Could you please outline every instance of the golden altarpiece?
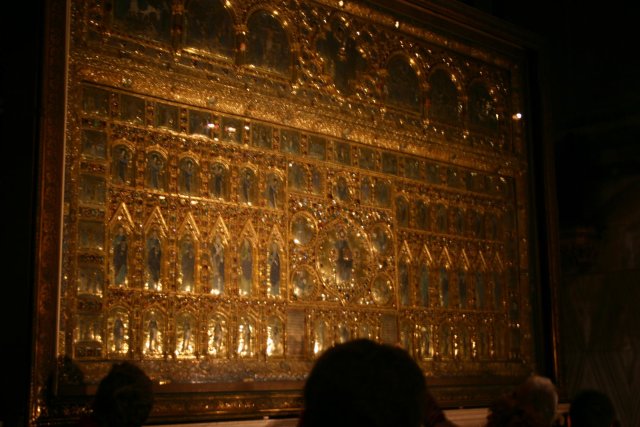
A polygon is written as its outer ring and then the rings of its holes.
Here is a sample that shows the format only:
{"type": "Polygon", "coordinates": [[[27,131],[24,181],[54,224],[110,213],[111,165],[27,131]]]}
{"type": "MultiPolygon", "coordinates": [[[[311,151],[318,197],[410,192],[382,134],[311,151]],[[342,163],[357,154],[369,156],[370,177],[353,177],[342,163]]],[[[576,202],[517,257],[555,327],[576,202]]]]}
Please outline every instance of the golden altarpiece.
{"type": "MultiPolygon", "coordinates": [[[[438,399],[445,405],[484,405],[505,385],[512,384],[535,369],[531,281],[528,139],[524,123],[526,82],[519,49],[493,49],[490,43],[477,44],[408,15],[395,15],[381,2],[334,1],[142,0],[71,0],[56,12],[67,19],[64,92],[60,149],[60,237],[43,236],[58,255],[58,277],[39,289],[53,297],[37,309],[56,331],[37,348],[32,418],[44,424],[82,413],[95,386],[114,361],[134,360],[158,383],[154,420],[206,420],[295,414],[300,406],[300,389],[315,357],[330,345],[361,336],[405,347],[422,366],[438,399]]],[[[414,7],[428,19],[429,8],[414,7]]]]}

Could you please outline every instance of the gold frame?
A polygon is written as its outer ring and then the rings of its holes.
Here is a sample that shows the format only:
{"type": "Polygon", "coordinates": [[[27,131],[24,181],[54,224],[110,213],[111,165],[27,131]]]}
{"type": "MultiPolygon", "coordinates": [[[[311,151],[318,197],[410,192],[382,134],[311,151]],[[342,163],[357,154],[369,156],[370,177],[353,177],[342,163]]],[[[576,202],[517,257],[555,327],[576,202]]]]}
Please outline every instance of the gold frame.
{"type": "MultiPolygon", "coordinates": [[[[157,383],[157,399],[152,418],[164,422],[296,415],[300,408],[300,391],[313,359],[316,325],[335,331],[327,344],[361,334],[407,347],[420,361],[437,398],[446,406],[482,405],[541,365],[534,352],[538,341],[536,302],[528,299],[537,273],[536,250],[531,233],[535,210],[530,203],[531,150],[527,127],[518,114],[531,112],[526,93],[527,46],[508,37],[488,39],[473,28],[464,14],[432,5],[398,5],[394,16],[385,2],[311,2],[307,6],[316,16],[266,2],[226,3],[237,35],[232,57],[219,57],[200,47],[186,47],[174,22],[186,13],[180,0],[171,3],[172,30],[165,42],[149,39],[141,29],[117,27],[117,15],[109,16],[100,2],[49,1],[44,83],[36,303],[35,350],[30,408],[32,423],[55,424],[83,414],[99,380],[114,360],[131,359],[143,366],[157,383]],[[224,279],[236,291],[221,298],[180,293],[178,260],[164,261],[157,273],[167,280],[166,289],[149,286],[144,266],[129,274],[136,286],[114,286],[108,245],[116,227],[140,238],[125,265],[145,265],[145,232],[157,229],[166,239],[163,253],[175,253],[185,235],[200,256],[211,246],[217,229],[225,244],[237,237],[252,244],[251,273],[225,268],[224,279]],[[394,85],[383,69],[338,85],[337,75],[323,68],[323,58],[305,36],[336,38],[335,32],[356,27],[369,35],[358,42],[372,49],[367,54],[388,55],[389,61],[369,58],[370,63],[392,65],[395,57],[411,67],[418,83],[418,102],[382,94],[382,85],[394,85]],[[276,17],[285,29],[293,66],[281,59],[252,66],[251,39],[242,39],[251,28],[251,16],[263,25],[276,17]],[[222,361],[209,357],[205,321],[199,312],[215,310],[225,315],[226,327],[256,326],[256,347],[243,354],[233,333],[226,338],[228,357],[222,361]],[[456,123],[423,108],[433,86],[438,69],[451,76],[462,109],[456,123]],[[185,158],[198,168],[222,164],[232,178],[222,186],[227,197],[213,200],[203,173],[194,183],[179,171],[185,158]],[[488,127],[468,114],[476,80],[488,85],[493,118],[488,127]],[[165,352],[154,357],[142,344],[150,338],[143,325],[155,313],[164,314],[165,352]],[[150,189],[145,161],[154,152],[175,165],[166,177],[167,190],[150,189]],[[357,252],[344,277],[331,279],[326,260],[334,257],[338,241],[357,252]],[[127,345],[111,353],[108,335],[116,311],[127,312],[127,345]],[[495,306],[478,304],[480,284],[498,276],[509,282],[495,306]],[[135,167],[116,185],[117,166],[111,151],[120,146],[132,151],[139,145],[135,167]],[[82,266],[104,266],[104,285],[80,296],[82,266]],[[291,239],[293,217],[305,217],[312,226],[315,242],[309,249],[291,239]],[[192,351],[181,357],[177,319],[198,321],[192,351]],[[423,265],[425,281],[451,280],[451,293],[429,289],[422,297],[416,286],[423,265]],[[204,139],[189,131],[189,118],[208,114],[214,130],[204,139]],[[268,318],[288,328],[275,352],[268,350],[268,318]],[[87,154],[84,144],[103,128],[107,144],[101,155],[87,154]],[[277,279],[259,263],[266,260],[273,246],[284,266],[277,279]],[[298,270],[315,282],[311,298],[291,283],[298,270]],[[225,139],[226,122],[247,127],[242,140],[225,139]],[[299,133],[301,152],[282,149],[287,132],[299,133]],[[294,163],[308,175],[296,189],[291,178],[294,163]],[[443,342],[418,350],[422,331],[443,342]],[[82,243],[83,229],[102,229],[96,242],[82,243]],[[498,213],[508,221],[494,234],[486,231],[498,213]],[[401,268],[412,287],[404,301],[400,292],[401,268]],[[123,112],[127,103],[143,105],[142,116],[123,112]],[[106,99],[106,111],[87,107],[87,100],[106,99]],[[244,273],[251,283],[245,292],[233,285],[244,273]],[[239,180],[246,170],[256,178],[245,190],[239,180]],[[481,232],[472,227],[478,211],[486,213],[481,232]],[[81,330],[83,315],[102,332],[81,330]],[[268,280],[277,281],[284,293],[274,298],[268,280]],[[322,28],[320,15],[336,22],[337,28],[322,28]],[[371,273],[374,264],[391,265],[391,275],[382,270],[371,273]],[[406,201],[408,210],[406,226],[398,207],[406,201]],[[269,193],[269,182],[280,183],[278,192],[269,193]],[[81,345],[86,334],[99,336],[81,345]],[[442,15],[451,27],[442,31],[442,15]],[[326,148],[323,158],[313,147],[326,148]],[[419,213],[432,207],[431,217],[419,213]],[[383,253],[390,239],[391,254],[383,253]]],[[[193,288],[202,292],[204,264],[194,265],[193,288]]]]}

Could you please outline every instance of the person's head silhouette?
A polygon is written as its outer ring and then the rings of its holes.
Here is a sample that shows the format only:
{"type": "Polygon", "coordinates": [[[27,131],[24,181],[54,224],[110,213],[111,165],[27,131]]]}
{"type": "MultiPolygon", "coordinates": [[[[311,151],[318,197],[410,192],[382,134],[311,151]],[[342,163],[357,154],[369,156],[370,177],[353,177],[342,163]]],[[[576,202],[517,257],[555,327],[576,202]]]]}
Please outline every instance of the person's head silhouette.
{"type": "Polygon", "coordinates": [[[532,375],[523,382],[511,393],[502,396],[490,405],[487,427],[508,427],[512,426],[535,427],[549,427],[553,424],[557,414],[558,396],[556,388],[549,378],[537,375],[532,375]]]}
{"type": "Polygon", "coordinates": [[[587,389],[579,392],[575,395],[570,404],[569,419],[570,427],[609,427],[616,426],[617,422],[613,405],[609,397],[605,394],[596,390],[587,389]]]}
{"type": "Polygon", "coordinates": [[[152,381],[141,368],[129,362],[115,363],[106,376],[101,380],[94,398],[92,409],[92,419],[102,427],[139,427],[145,422],[149,415],[153,405],[153,398],[152,381]]]}
{"type": "MultiPolygon", "coordinates": [[[[342,427],[419,427],[432,415],[429,411],[437,406],[428,392],[425,378],[421,369],[406,351],[398,347],[378,343],[365,339],[358,339],[331,347],[319,357],[311,371],[305,385],[303,394],[304,406],[299,423],[300,427],[323,427],[327,426],[342,427]]],[[[441,410],[438,420],[444,420],[441,410]]]]}

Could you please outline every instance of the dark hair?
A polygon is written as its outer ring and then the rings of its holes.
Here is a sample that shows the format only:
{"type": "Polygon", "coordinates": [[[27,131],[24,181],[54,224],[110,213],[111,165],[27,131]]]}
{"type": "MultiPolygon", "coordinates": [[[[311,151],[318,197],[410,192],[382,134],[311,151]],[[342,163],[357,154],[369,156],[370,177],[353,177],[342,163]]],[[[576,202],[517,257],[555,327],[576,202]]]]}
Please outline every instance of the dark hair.
{"type": "Polygon", "coordinates": [[[93,416],[102,426],[137,427],[145,422],[152,408],[153,400],[152,382],[142,369],[129,362],[115,363],[107,375],[100,381],[93,403],[93,416]]]}
{"type": "Polygon", "coordinates": [[[425,407],[427,400],[427,390],[425,378],[421,369],[406,351],[400,348],[364,339],[357,339],[333,347],[324,352],[315,363],[306,382],[303,394],[304,406],[299,425],[305,427],[345,426],[354,427],[416,427],[420,425],[425,416],[425,407]]]}
{"type": "Polygon", "coordinates": [[[589,389],[578,392],[571,401],[569,415],[572,427],[609,427],[613,425],[615,420],[615,413],[613,405],[611,401],[607,395],[598,391],[589,389]]]}
{"type": "Polygon", "coordinates": [[[489,408],[487,427],[548,427],[552,425],[556,416],[558,395],[555,387],[549,379],[541,376],[533,375],[518,386],[514,392],[502,396],[491,404],[489,408]]]}

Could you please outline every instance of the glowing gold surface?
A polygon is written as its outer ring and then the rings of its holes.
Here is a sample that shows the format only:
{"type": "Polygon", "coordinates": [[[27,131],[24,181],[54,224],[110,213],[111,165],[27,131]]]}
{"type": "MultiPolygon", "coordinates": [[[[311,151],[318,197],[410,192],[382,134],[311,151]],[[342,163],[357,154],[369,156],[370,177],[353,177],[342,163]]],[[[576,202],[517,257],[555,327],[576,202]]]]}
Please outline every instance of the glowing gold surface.
{"type": "Polygon", "coordinates": [[[302,380],[318,352],[338,342],[361,336],[402,345],[414,355],[429,375],[445,377],[516,376],[528,372],[534,364],[529,289],[527,164],[520,120],[511,117],[523,110],[517,61],[396,20],[355,1],[338,10],[336,2],[289,2],[294,6],[283,9],[279,2],[230,2],[218,7],[236,39],[231,51],[223,43],[190,45],[180,32],[185,7],[133,10],[134,2],[116,1],[109,11],[101,2],[72,1],[66,145],[61,306],[59,355],[68,355],[81,367],[88,382],[98,382],[109,361],[137,359],[155,379],[186,384],[302,380]],[[175,23],[162,38],[163,12],[175,23]],[[261,38],[251,38],[251,32],[274,38],[257,52],[261,38]],[[451,93],[455,94],[451,103],[438,104],[451,93]],[[415,82],[415,92],[403,85],[415,82]]]}

